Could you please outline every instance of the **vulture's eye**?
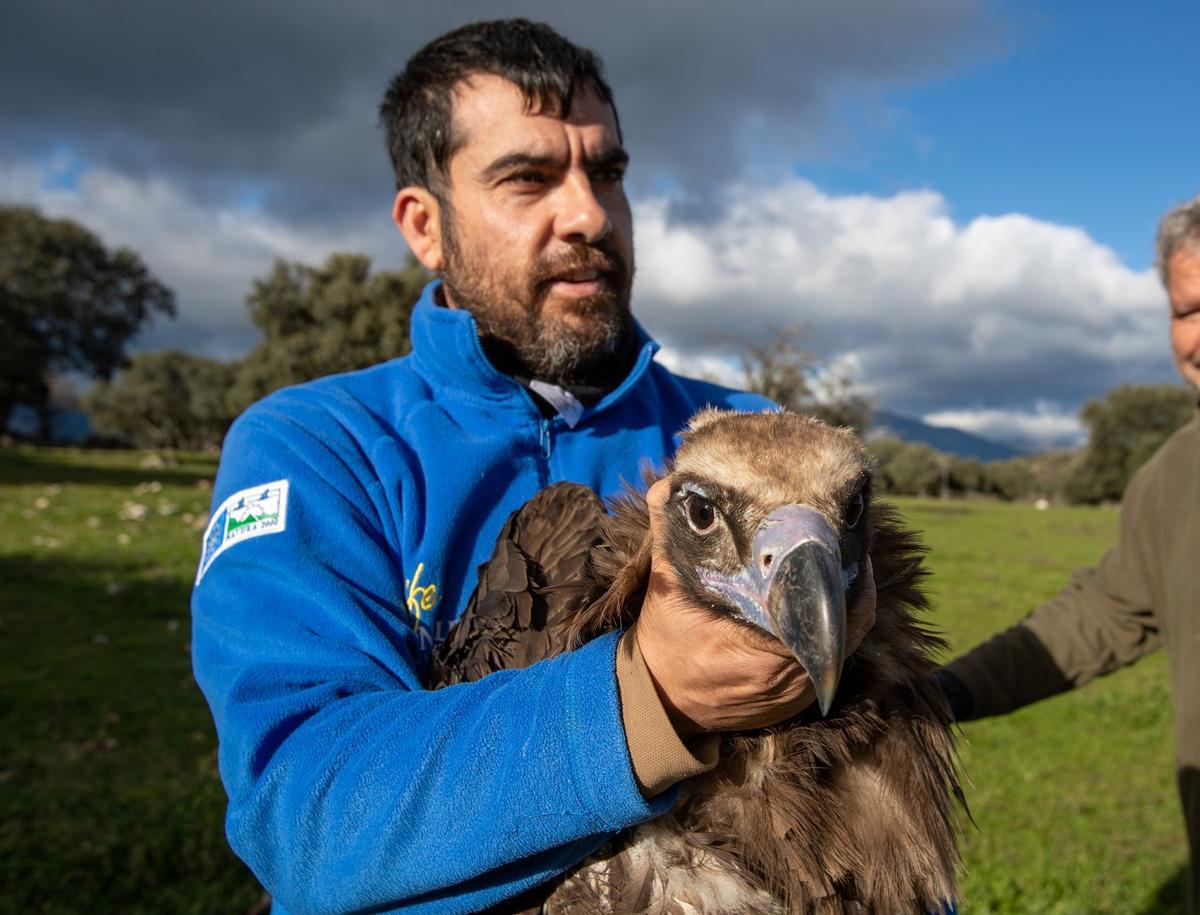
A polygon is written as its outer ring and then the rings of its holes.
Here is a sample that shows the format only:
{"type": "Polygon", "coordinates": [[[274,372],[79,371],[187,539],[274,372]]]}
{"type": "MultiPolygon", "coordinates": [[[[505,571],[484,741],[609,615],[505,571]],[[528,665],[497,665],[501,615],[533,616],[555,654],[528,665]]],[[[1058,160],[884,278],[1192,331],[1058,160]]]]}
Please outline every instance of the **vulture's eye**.
{"type": "Polygon", "coordinates": [[[844,514],[844,521],[846,528],[854,528],[862,518],[864,510],[864,499],[862,493],[860,492],[854,495],[846,506],[844,514]]]}
{"type": "Polygon", "coordinates": [[[696,533],[706,534],[712,531],[716,524],[716,511],[711,501],[695,492],[687,494],[685,501],[685,510],[689,524],[696,533]]]}

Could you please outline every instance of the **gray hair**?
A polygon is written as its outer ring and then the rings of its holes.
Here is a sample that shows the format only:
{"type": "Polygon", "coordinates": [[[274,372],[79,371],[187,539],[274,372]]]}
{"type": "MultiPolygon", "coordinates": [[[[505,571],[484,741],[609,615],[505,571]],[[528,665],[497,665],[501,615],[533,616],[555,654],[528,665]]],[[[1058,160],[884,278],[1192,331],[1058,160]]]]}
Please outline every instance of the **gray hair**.
{"type": "Polygon", "coordinates": [[[1156,254],[1155,265],[1164,287],[1168,286],[1168,271],[1169,261],[1176,252],[1182,248],[1200,244],[1200,194],[1189,201],[1179,204],[1168,211],[1160,221],[1156,242],[1156,254]]]}

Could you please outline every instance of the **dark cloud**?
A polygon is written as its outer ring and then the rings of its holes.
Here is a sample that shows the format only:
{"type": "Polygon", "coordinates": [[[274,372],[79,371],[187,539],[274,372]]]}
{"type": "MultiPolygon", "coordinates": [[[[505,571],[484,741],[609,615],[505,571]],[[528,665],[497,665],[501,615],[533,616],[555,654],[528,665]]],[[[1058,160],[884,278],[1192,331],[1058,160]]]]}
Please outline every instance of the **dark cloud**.
{"type": "MultiPolygon", "coordinates": [[[[1120,354],[1088,347],[1083,322],[1077,323],[1062,300],[1043,300],[1041,319],[1034,317],[1014,322],[1011,341],[1006,346],[982,351],[972,345],[970,320],[930,316],[926,303],[897,298],[881,298],[876,315],[832,313],[810,298],[789,298],[782,289],[775,297],[752,302],[734,301],[674,309],[646,296],[640,301],[642,320],[656,337],[682,353],[723,352],[734,358],[742,342],[765,343],[774,337],[776,330],[794,322],[804,326],[803,347],[821,358],[832,359],[853,355],[860,379],[891,409],[917,417],[936,410],[981,408],[1022,409],[1038,400],[1050,398],[1072,409],[1121,383],[1155,383],[1178,380],[1166,341],[1167,306],[1163,307],[1159,328],[1132,341],[1128,351],[1120,354]]],[[[1029,290],[1017,287],[1012,290],[1013,299],[1029,290]]],[[[923,254],[914,248],[914,259],[923,254]]]]}
{"type": "MultiPolygon", "coordinates": [[[[977,353],[969,345],[970,326],[959,322],[938,325],[922,319],[919,307],[895,300],[880,302],[880,308],[913,318],[907,326],[889,326],[880,321],[832,318],[816,309],[784,300],[760,303],[760,307],[747,308],[743,302],[679,311],[643,300],[642,318],[653,335],[678,352],[698,355],[716,351],[735,359],[738,347],[719,342],[732,331],[738,340],[762,344],[773,337],[771,330],[798,319],[811,330],[804,339],[805,349],[820,357],[834,360],[852,355],[858,380],[888,409],[915,417],[947,409],[993,409],[1026,410],[1035,402],[1049,399],[1072,414],[1085,402],[1120,384],[1173,382],[1178,380],[1165,339],[1166,311],[1163,307],[1161,340],[1147,352],[1145,347],[1119,359],[1069,343],[1047,345],[1037,339],[1041,327],[1033,320],[1020,327],[1025,352],[977,353]]],[[[1047,320],[1059,320],[1060,302],[1045,302],[1047,320]]],[[[686,357],[674,367],[688,375],[686,357]]]]}
{"type": "MultiPolygon", "coordinates": [[[[1178,380],[1165,343],[1157,354],[1149,354],[1115,362],[1074,347],[1035,348],[1026,358],[974,359],[959,348],[916,348],[908,347],[877,350],[864,362],[875,389],[884,395],[891,408],[917,417],[937,410],[978,408],[1024,410],[1034,403],[1049,398],[1072,413],[1083,403],[1121,384],[1174,382],[1178,380]]],[[[1030,326],[1026,332],[1035,335],[1038,329],[1030,326]]]]}
{"type": "Polygon", "coordinates": [[[559,2],[434,4],[410,2],[209,2],[184,5],[151,0],[95,4],[47,0],[6,7],[0,54],[0,155],[39,154],[65,148],[88,164],[107,165],[132,175],[161,175],[181,184],[200,201],[260,200],[271,213],[287,218],[349,225],[390,191],[390,175],[376,123],[375,110],[387,80],[419,45],[453,26],[481,17],[521,15],[550,22],[575,41],[598,49],[606,61],[635,158],[634,191],[668,181],[697,197],[777,155],[781,161],[821,149],[828,116],[846,95],[928,78],[994,48],[999,26],[980,3],[943,0],[898,5],[890,0],[811,4],[760,2],[737,7],[675,0],[564,6],[559,2]]]}
{"type": "Polygon", "coordinates": [[[260,339],[258,331],[245,320],[223,327],[213,327],[197,322],[187,313],[170,323],[160,323],[144,330],[132,343],[131,350],[152,352],[168,349],[179,349],[191,353],[225,361],[235,360],[244,356],[260,339]]]}
{"type": "Polygon", "coordinates": [[[791,165],[869,147],[861,111],[888,111],[888,95],[904,85],[942,77],[1004,50],[1007,28],[984,0],[707,4],[686,0],[565,5],[560,2],[302,2],[90,3],[44,0],[8,5],[0,35],[0,170],[19,197],[93,225],[109,243],[132,244],[179,294],[180,318],[149,330],[138,345],[182,347],[216,356],[240,356],[256,339],[241,299],[277,256],[317,263],[336,248],[368,252],[379,266],[397,266],[404,252],[385,215],[392,181],[375,115],[387,80],[420,45],[448,29],[476,18],[518,15],[544,20],[604,57],[634,161],[629,184],[636,201],[668,194],[660,218],[640,213],[638,314],[681,357],[704,358],[730,326],[759,339],[768,327],[803,321],[817,353],[852,356],[882,404],[912,414],[949,409],[1023,409],[1044,398],[1070,409],[1120,382],[1172,378],[1155,283],[1123,267],[1089,237],[1042,222],[953,225],[936,193],[853,199],[828,196],[785,177],[791,165]],[[47,192],[47,181],[68,184],[84,175],[75,195],[47,192]],[[57,178],[43,168],[53,154],[57,178]]]}

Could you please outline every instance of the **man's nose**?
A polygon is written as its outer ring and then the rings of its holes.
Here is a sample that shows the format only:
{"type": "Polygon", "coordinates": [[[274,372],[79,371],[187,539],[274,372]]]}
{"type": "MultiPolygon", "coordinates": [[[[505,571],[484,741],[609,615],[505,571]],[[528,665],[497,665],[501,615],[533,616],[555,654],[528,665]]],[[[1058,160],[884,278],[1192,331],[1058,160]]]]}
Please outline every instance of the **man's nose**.
{"type": "Polygon", "coordinates": [[[565,240],[595,242],[604,238],[612,231],[612,224],[608,213],[593,191],[591,182],[584,172],[570,174],[560,187],[561,198],[555,224],[555,233],[565,240]]]}

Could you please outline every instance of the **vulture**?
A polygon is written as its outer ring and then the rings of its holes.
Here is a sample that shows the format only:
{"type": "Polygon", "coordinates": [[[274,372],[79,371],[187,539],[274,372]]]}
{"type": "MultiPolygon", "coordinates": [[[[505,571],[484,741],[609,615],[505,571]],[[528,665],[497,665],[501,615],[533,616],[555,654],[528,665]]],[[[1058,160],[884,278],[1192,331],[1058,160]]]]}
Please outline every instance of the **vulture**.
{"type": "MultiPolygon", "coordinates": [[[[671,491],[663,510],[664,553],[692,602],[782,640],[811,675],[819,701],[795,718],[763,730],[722,734],[717,768],[685,781],[670,812],[616,836],[574,870],[492,911],[532,913],[847,913],[942,913],[956,900],[957,802],[964,806],[949,714],[930,658],[944,643],[916,617],[928,607],[921,589],[923,549],[893,508],[872,499],[870,455],[852,431],[789,412],[751,414],[709,409],[693,417],[668,471],[671,491]],[[876,623],[843,664],[847,609],[864,588],[868,568],[872,568],[877,588],[876,623]]],[[[637,619],[649,573],[650,531],[646,500],[629,488],[608,510],[590,489],[563,482],[541,491],[508,519],[463,616],[434,653],[430,687],[478,679],[495,670],[532,664],[637,619]]]]}

